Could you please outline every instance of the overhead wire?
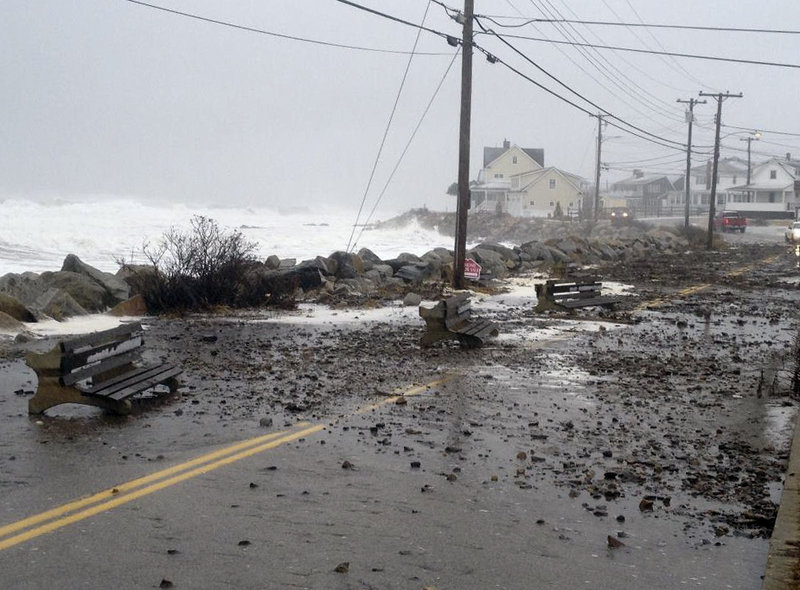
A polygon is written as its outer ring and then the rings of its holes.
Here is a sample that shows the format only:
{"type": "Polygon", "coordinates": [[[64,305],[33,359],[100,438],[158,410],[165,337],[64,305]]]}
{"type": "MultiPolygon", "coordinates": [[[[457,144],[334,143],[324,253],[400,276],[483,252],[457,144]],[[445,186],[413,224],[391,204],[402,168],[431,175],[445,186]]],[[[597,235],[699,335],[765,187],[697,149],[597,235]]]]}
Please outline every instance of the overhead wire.
{"type": "MultiPolygon", "coordinates": [[[[600,111],[604,114],[633,129],[641,133],[652,137],[661,141],[677,145],[683,149],[684,145],[679,142],[658,136],[644,129],[630,123],[606,110],[587,98],[553,75],[534,61],[528,56],[506,40],[503,35],[500,35],[491,29],[485,28],[480,19],[476,21],[485,33],[493,35],[513,51],[548,77],[573,94],[600,111]]],[[[613,126],[619,127],[618,124],[613,126]]]]}
{"type": "Polygon", "coordinates": [[[767,130],[760,127],[744,127],[727,124],[722,123],[721,126],[726,128],[737,129],[747,131],[757,131],[761,133],[777,134],[778,135],[791,136],[800,137],[800,133],[797,133],[781,131],[767,130]]]}
{"type": "Polygon", "coordinates": [[[793,69],[800,69],[800,64],[733,58],[676,52],[659,51],[626,47],[608,45],[555,40],[515,34],[505,34],[504,36],[508,38],[538,42],[589,47],[614,51],[630,52],[644,54],[673,56],[691,59],[696,59],[770,67],[786,68],[793,69]]]}
{"type": "MultiPolygon", "coordinates": [[[[397,94],[379,147],[376,156],[359,208],[347,245],[346,252],[350,252],[350,247],[366,201],[386,140],[404,88],[413,59],[423,28],[422,24],[418,27],[411,54],[409,56],[397,94]]],[[[424,15],[423,13],[422,23],[424,23],[430,8],[430,0],[426,4],[424,15]]],[[[337,0],[346,4],[351,4],[346,0],[337,0]]]]}
{"type": "MultiPolygon", "coordinates": [[[[263,35],[284,39],[328,47],[377,53],[404,55],[408,55],[410,52],[337,43],[285,34],[213,18],[207,17],[192,13],[177,10],[139,0],[123,0],[129,3],[178,16],[230,28],[263,35]]],[[[449,52],[418,52],[417,55],[436,56],[450,56],[449,52]]]]}
{"type": "Polygon", "coordinates": [[[370,222],[376,210],[401,164],[408,150],[444,83],[456,59],[460,53],[460,47],[453,55],[453,57],[429,100],[407,142],[394,167],[363,225],[352,247],[354,251],[363,233],[370,222]]]}
{"type": "MultiPolygon", "coordinates": [[[[590,61],[598,71],[626,91],[636,95],[642,105],[658,115],[676,121],[680,119],[670,114],[674,105],[665,102],[649,92],[628,76],[598,50],[591,51],[585,48],[575,48],[580,52],[590,61]],[[604,62],[605,66],[601,67],[600,61],[604,62]]],[[[529,0],[543,14],[555,14],[563,16],[559,10],[548,0],[538,0],[541,4],[537,4],[537,0],[529,0]]],[[[565,39],[576,41],[576,36],[581,40],[588,43],[588,41],[578,29],[570,24],[571,33],[566,27],[557,27],[565,39]]],[[[639,114],[643,114],[638,108],[633,107],[639,114]]]]}

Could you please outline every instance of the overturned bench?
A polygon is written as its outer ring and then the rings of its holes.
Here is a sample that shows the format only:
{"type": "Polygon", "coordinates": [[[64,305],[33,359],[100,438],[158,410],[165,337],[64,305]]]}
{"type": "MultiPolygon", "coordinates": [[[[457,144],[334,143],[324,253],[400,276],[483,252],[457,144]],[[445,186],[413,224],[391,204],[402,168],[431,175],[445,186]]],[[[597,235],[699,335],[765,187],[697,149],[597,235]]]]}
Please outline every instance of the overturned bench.
{"type": "Polygon", "coordinates": [[[167,363],[143,366],[139,362],[144,341],[142,325],[137,322],[58,343],[51,351],[42,354],[30,353],[26,356],[26,363],[35,371],[38,378],[38,386],[34,395],[29,401],[29,413],[40,414],[50,407],[66,403],[75,403],[99,407],[120,414],[125,414],[131,411],[131,403],[128,398],[160,384],[167,384],[172,392],[178,388],[177,376],[183,371],[179,368],[167,363]]]}
{"type": "Polygon", "coordinates": [[[619,297],[601,295],[602,282],[594,280],[584,282],[549,280],[544,283],[536,285],[537,301],[536,312],[548,310],[567,311],[573,313],[576,308],[596,306],[612,307],[623,299],[619,297]]]}
{"type": "Polygon", "coordinates": [[[458,340],[462,346],[470,348],[479,347],[490,337],[498,335],[499,331],[498,326],[489,320],[481,319],[472,319],[471,314],[471,304],[468,293],[462,293],[439,301],[433,308],[419,307],[419,314],[425,320],[427,329],[421,340],[420,344],[425,347],[441,340],[452,339],[458,340]]]}

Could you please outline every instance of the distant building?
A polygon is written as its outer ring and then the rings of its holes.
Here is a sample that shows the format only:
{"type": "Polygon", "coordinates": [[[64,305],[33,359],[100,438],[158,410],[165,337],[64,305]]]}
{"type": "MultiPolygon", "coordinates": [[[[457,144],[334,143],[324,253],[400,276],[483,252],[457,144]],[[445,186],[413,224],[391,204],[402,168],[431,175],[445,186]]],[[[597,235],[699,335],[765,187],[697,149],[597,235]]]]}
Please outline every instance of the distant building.
{"type": "Polygon", "coordinates": [[[787,153],[785,159],[773,158],[755,166],[751,173],[751,180],[749,184],[745,183],[727,189],[724,204],[726,209],[739,211],[745,213],[768,216],[772,214],[794,215],[800,204],[797,193],[800,188],[800,161],[792,159],[791,154],[787,153]]]}
{"type": "Polygon", "coordinates": [[[584,179],[554,167],[544,168],[544,150],[535,148],[521,148],[504,139],[503,148],[485,147],[483,165],[478,177],[478,183],[471,188],[472,210],[508,213],[519,217],[553,217],[559,210],[565,215],[578,212],[587,184],[584,179]]]}
{"type": "Polygon", "coordinates": [[[683,187],[683,176],[671,176],[660,174],[648,174],[641,170],[635,170],[631,177],[613,183],[607,192],[606,203],[620,203],[625,200],[625,205],[634,210],[637,215],[660,214],[661,210],[667,201],[669,195],[679,187],[683,187]]]}

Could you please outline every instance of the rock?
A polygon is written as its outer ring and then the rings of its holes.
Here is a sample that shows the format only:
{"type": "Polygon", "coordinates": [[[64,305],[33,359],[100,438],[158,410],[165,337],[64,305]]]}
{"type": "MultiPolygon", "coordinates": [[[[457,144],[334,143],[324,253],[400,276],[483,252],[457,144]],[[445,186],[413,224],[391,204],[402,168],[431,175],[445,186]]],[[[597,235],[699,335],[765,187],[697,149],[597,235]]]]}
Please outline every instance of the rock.
{"type": "Polygon", "coordinates": [[[158,587],[162,589],[173,588],[174,586],[173,582],[165,578],[163,578],[160,583],[158,587]]]}
{"type": "Polygon", "coordinates": [[[259,421],[259,425],[262,427],[271,427],[273,424],[273,418],[271,417],[262,417],[259,421]]]}
{"type": "Polygon", "coordinates": [[[614,548],[620,548],[625,546],[625,544],[614,536],[608,535],[607,538],[607,543],[609,547],[614,548]]]}
{"type": "Polygon", "coordinates": [[[364,272],[364,267],[363,262],[357,255],[348,253],[343,251],[336,251],[328,257],[329,268],[332,274],[338,279],[353,279],[358,278],[359,274],[364,272]]]}
{"type": "Polygon", "coordinates": [[[487,275],[491,277],[500,277],[505,276],[508,272],[505,260],[503,256],[493,250],[483,249],[479,247],[471,250],[467,254],[467,258],[473,258],[482,268],[481,272],[482,276],[487,275]]]}
{"type": "Polygon", "coordinates": [[[285,259],[281,259],[279,263],[278,269],[288,269],[292,268],[296,266],[296,258],[287,258],[285,259]]]}
{"type": "Polygon", "coordinates": [[[0,277],[0,292],[12,297],[29,307],[34,303],[36,299],[43,291],[40,281],[40,275],[31,272],[27,272],[22,274],[9,273],[0,277]]]}
{"type": "Polygon", "coordinates": [[[334,568],[334,572],[339,573],[348,573],[349,571],[349,567],[350,563],[348,562],[342,562],[334,568]]]}
{"type": "Polygon", "coordinates": [[[88,311],[73,298],[69,293],[64,290],[56,288],[50,288],[37,299],[35,304],[37,308],[47,315],[58,321],[62,321],[68,317],[84,315],[88,315],[88,311]]]}
{"type": "Polygon", "coordinates": [[[394,276],[407,282],[416,284],[424,281],[432,276],[430,265],[427,263],[423,262],[421,263],[417,263],[404,265],[396,271],[394,276]]]}
{"type": "Polygon", "coordinates": [[[103,272],[81,261],[78,257],[73,254],[68,254],[62,265],[61,272],[73,272],[90,278],[105,289],[114,300],[114,303],[127,300],[130,296],[130,288],[126,282],[110,273],[103,272]]]}
{"type": "Polygon", "coordinates": [[[16,333],[25,330],[25,326],[18,320],[6,313],[0,310],[0,331],[7,332],[12,332],[16,333]]]}
{"type": "Polygon", "coordinates": [[[147,315],[148,311],[144,298],[139,293],[129,299],[118,304],[111,309],[107,314],[118,317],[127,316],[142,316],[147,315]]]}
{"type": "Polygon", "coordinates": [[[417,306],[421,304],[422,298],[419,294],[411,292],[406,294],[403,300],[403,306],[417,306]]]}
{"type": "Polygon", "coordinates": [[[653,500],[645,498],[640,501],[639,510],[643,512],[652,512],[654,508],[654,504],[653,500]]]}
{"type": "Polygon", "coordinates": [[[140,265],[124,264],[117,272],[115,276],[119,279],[125,282],[128,286],[130,295],[141,294],[146,292],[148,286],[155,280],[156,268],[151,265],[140,265]]]}
{"type": "Polygon", "coordinates": [[[382,264],[382,260],[373,252],[366,248],[362,248],[358,251],[358,255],[362,260],[364,262],[365,270],[371,269],[374,265],[378,264],[382,264]]]}
{"type": "Polygon", "coordinates": [[[0,311],[21,322],[35,322],[36,318],[33,313],[29,310],[17,299],[7,294],[0,293],[0,311]]]}
{"type": "Polygon", "coordinates": [[[40,288],[42,294],[53,288],[64,291],[85,310],[92,312],[101,312],[127,298],[127,289],[124,299],[119,299],[113,295],[104,286],[87,275],[68,271],[42,273],[39,278],[40,288]]]}
{"type": "Polygon", "coordinates": [[[351,470],[355,467],[354,466],[350,461],[346,460],[342,463],[341,468],[347,470],[351,470]]]}
{"type": "Polygon", "coordinates": [[[271,270],[275,270],[279,268],[281,260],[278,256],[273,254],[266,258],[265,263],[266,267],[271,270]]]}

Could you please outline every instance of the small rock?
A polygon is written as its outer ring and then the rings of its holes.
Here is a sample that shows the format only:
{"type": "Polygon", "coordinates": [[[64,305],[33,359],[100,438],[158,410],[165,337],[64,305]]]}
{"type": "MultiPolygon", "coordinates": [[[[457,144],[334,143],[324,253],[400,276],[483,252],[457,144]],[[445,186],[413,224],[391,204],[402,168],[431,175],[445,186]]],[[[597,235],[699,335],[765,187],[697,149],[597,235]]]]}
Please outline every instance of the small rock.
{"type": "Polygon", "coordinates": [[[341,464],[342,469],[349,470],[353,469],[354,466],[353,465],[350,461],[346,460],[341,464]]]}
{"type": "Polygon", "coordinates": [[[652,512],[654,508],[654,502],[649,499],[645,498],[640,501],[639,507],[640,511],[645,512],[652,512]]]}
{"type": "Polygon", "coordinates": [[[623,547],[626,545],[624,543],[613,536],[609,535],[607,537],[607,542],[609,547],[614,548],[618,548],[623,547]]]}
{"type": "Polygon", "coordinates": [[[341,573],[348,573],[349,571],[349,562],[342,562],[334,568],[334,572],[341,573]]]}
{"type": "Polygon", "coordinates": [[[398,405],[406,405],[408,402],[405,396],[401,395],[402,396],[398,396],[395,403],[398,405]]]}
{"type": "Polygon", "coordinates": [[[242,540],[238,542],[238,546],[244,547],[247,546],[251,545],[251,542],[248,540],[242,540]]]}
{"type": "Polygon", "coordinates": [[[521,460],[525,460],[527,459],[527,455],[525,452],[521,451],[517,453],[517,459],[521,460]]]}
{"type": "Polygon", "coordinates": [[[259,421],[259,425],[262,427],[269,427],[273,426],[273,418],[271,417],[262,417],[259,421]]]}
{"type": "Polygon", "coordinates": [[[162,579],[159,585],[159,588],[173,588],[174,586],[173,582],[167,579],[162,579]]]}

